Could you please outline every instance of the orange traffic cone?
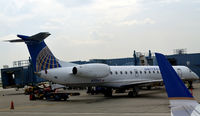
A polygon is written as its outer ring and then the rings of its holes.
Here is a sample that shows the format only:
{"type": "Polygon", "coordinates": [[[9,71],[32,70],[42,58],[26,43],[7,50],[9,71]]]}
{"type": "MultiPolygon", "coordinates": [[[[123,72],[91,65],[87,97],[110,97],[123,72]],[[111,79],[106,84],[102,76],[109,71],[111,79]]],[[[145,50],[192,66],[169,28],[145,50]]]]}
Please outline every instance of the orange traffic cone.
{"type": "Polygon", "coordinates": [[[193,97],[193,92],[191,87],[191,94],[193,97]]]}
{"type": "Polygon", "coordinates": [[[11,101],[10,109],[14,109],[14,103],[15,102],[11,101]]]}

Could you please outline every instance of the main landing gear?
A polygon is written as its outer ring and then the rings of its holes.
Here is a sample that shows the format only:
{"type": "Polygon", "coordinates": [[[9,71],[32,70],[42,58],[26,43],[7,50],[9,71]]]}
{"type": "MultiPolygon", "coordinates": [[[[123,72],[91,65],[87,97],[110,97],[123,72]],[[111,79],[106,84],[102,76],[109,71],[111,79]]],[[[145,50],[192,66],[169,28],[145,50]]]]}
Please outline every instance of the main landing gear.
{"type": "Polygon", "coordinates": [[[188,89],[193,89],[193,84],[192,86],[193,82],[192,81],[188,81],[188,89]]]}
{"type": "Polygon", "coordinates": [[[112,88],[105,88],[104,92],[104,96],[107,97],[112,97],[112,91],[113,93],[112,88]]]}
{"type": "Polygon", "coordinates": [[[138,87],[134,87],[130,92],[129,90],[128,96],[130,97],[134,97],[138,96],[139,88],[138,87]]]}
{"type": "MultiPolygon", "coordinates": [[[[134,87],[134,89],[133,87],[131,91],[129,91],[128,96],[130,97],[134,97],[138,96],[139,88],[138,87],[134,87]]],[[[104,96],[107,97],[112,97],[113,90],[111,89],[113,88],[105,88],[104,92],[104,96]]]]}

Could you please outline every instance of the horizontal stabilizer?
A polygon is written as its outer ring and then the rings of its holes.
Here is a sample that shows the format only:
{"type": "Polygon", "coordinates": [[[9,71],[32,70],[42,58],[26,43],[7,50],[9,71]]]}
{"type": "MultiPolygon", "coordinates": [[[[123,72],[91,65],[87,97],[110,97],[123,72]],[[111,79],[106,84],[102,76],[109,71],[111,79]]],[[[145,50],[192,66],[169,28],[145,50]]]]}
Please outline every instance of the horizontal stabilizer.
{"type": "Polygon", "coordinates": [[[8,40],[5,41],[9,42],[41,42],[51,34],[47,32],[41,32],[32,36],[18,35],[16,36],[20,38],[22,39],[8,40]]]}
{"type": "MultiPolygon", "coordinates": [[[[34,35],[29,38],[30,39],[35,41],[40,42],[42,41],[50,35],[52,35],[48,32],[41,32],[39,33],[34,35]]],[[[20,36],[19,34],[18,37],[20,36]]]]}
{"type": "Polygon", "coordinates": [[[16,39],[14,40],[5,40],[5,42],[25,42],[21,39],[16,39]]]}

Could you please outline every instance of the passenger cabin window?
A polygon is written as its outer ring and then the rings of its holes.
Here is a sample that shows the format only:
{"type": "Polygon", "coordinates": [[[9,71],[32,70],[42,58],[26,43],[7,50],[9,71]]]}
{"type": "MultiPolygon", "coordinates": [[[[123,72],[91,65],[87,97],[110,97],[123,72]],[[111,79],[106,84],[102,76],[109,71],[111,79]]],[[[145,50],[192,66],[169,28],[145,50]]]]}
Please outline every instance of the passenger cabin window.
{"type": "Polygon", "coordinates": [[[125,74],[127,74],[127,71],[125,71],[125,74]]]}
{"type": "Polygon", "coordinates": [[[140,71],[140,74],[142,74],[142,71],[140,71]]]}
{"type": "Polygon", "coordinates": [[[155,71],[152,72],[155,73],[155,71]]]}
{"type": "Polygon", "coordinates": [[[53,78],[57,79],[59,77],[56,76],[53,78]]]}
{"type": "Polygon", "coordinates": [[[115,74],[117,75],[118,73],[116,70],[115,74]]]}
{"type": "Polygon", "coordinates": [[[123,74],[122,70],[121,72],[120,70],[120,74],[123,74]]]}
{"type": "Polygon", "coordinates": [[[152,71],[149,71],[149,75],[151,72],[152,71]]]}
{"type": "Polygon", "coordinates": [[[138,74],[138,71],[135,71],[135,74],[138,74]]]}
{"type": "Polygon", "coordinates": [[[132,71],[130,71],[130,74],[132,74],[132,71]]]}
{"type": "Polygon", "coordinates": [[[157,71],[158,74],[161,72],[157,71]]]}
{"type": "Polygon", "coordinates": [[[146,74],[146,71],[143,72],[146,74]]]}

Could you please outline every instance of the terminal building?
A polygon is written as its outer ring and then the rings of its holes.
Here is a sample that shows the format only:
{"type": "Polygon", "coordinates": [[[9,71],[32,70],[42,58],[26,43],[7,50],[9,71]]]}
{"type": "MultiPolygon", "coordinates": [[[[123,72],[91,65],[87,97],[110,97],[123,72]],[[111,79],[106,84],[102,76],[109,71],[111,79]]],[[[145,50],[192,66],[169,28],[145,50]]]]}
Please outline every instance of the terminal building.
{"type": "MultiPolygon", "coordinates": [[[[3,88],[4,88],[19,87],[17,88],[23,87],[26,85],[33,85],[42,82],[46,81],[45,80],[36,76],[34,73],[33,67],[32,66],[30,58],[29,60],[21,61],[17,61],[13,62],[13,67],[9,68],[10,67],[6,66],[2,69],[1,70],[1,78],[3,88]]],[[[80,64],[95,63],[102,63],[107,64],[111,66],[116,66],[135,65],[157,65],[157,63],[154,54],[153,56],[150,50],[148,54],[149,55],[143,55],[142,53],[136,52],[134,51],[133,57],[127,58],[106,59],[92,59],[88,61],[73,61],[72,63],[80,64]]],[[[172,65],[183,65],[188,67],[193,71],[200,77],[200,60],[199,62],[200,57],[200,53],[196,53],[190,54],[185,53],[184,50],[180,49],[182,50],[177,50],[175,54],[171,55],[166,55],[166,57],[172,65]]]]}
{"type": "MultiPolygon", "coordinates": [[[[102,63],[107,64],[111,66],[115,66],[136,65],[134,66],[142,65],[146,65],[143,60],[140,59],[144,56],[147,63],[147,65],[157,65],[157,63],[156,59],[154,55],[153,56],[150,50],[148,54],[149,55],[143,55],[142,53],[134,51],[133,57],[128,58],[124,58],[108,59],[92,59],[88,61],[75,61],[71,63],[75,63],[79,64],[96,63],[102,63]]],[[[185,49],[176,49],[173,55],[166,55],[166,57],[170,63],[174,66],[179,65],[183,65],[188,67],[193,71],[200,77],[200,60],[199,62],[200,57],[200,53],[196,53],[188,54],[185,52],[185,49]]]]}

